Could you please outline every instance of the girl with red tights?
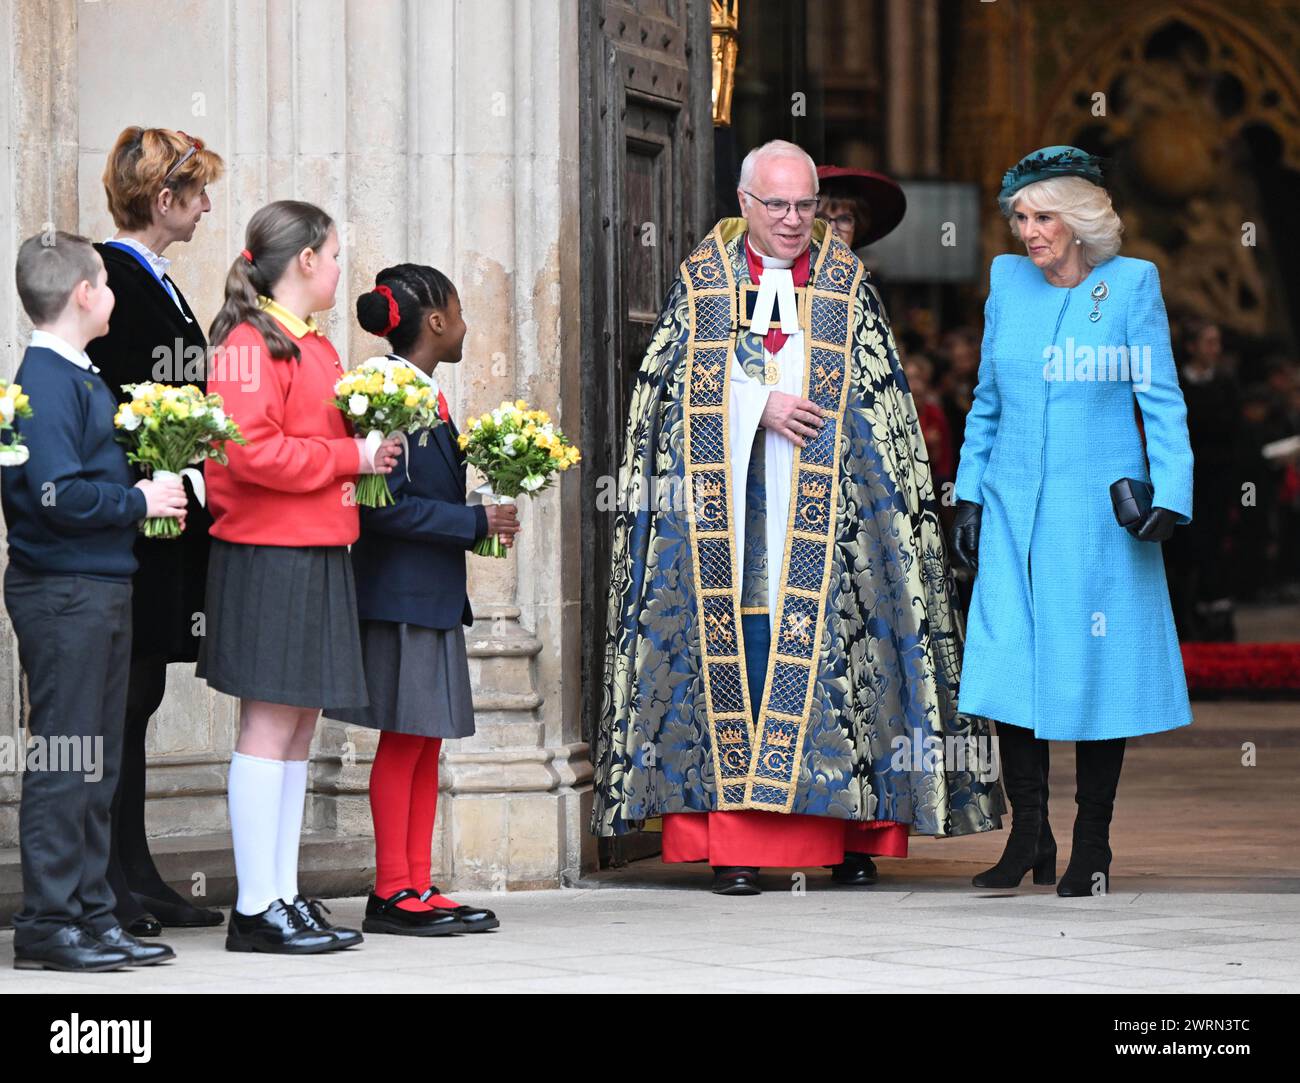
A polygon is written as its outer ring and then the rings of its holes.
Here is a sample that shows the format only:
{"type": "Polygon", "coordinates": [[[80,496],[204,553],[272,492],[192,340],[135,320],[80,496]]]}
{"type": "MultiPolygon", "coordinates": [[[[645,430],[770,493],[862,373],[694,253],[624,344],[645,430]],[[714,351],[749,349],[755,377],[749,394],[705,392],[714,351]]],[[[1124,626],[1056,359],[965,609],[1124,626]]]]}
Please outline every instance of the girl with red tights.
{"type": "MultiPolygon", "coordinates": [[[[367,906],[363,932],[424,936],[486,931],[500,925],[492,911],[457,904],[431,883],[431,847],[437,808],[439,759],[442,740],[473,735],[474,716],[464,634],[473,617],[466,593],[465,553],[477,540],[496,532],[508,546],[519,528],[513,506],[465,506],[466,465],[442,391],[436,390],[442,425],[413,439],[387,480],[395,503],[386,508],[361,508],[361,537],[351,548],[369,703],[366,708],[329,711],[332,717],[382,731],[369,783],[376,847],[376,884],[367,906]]],[[[404,264],[380,271],[374,288],[357,299],[357,315],[362,328],[389,341],[390,357],[407,363],[418,380],[436,388],[435,367],[460,362],[466,329],[457,292],[447,278],[432,267],[404,264]]]]}

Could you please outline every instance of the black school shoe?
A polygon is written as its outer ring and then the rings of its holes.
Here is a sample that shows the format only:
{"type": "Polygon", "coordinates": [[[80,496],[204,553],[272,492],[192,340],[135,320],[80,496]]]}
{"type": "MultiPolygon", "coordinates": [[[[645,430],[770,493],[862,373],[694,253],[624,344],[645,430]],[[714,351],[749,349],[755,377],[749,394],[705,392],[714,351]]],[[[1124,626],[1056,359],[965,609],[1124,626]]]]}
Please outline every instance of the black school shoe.
{"type": "Polygon", "coordinates": [[[385,899],[371,892],[367,902],[366,915],[362,927],[366,933],[375,933],[424,937],[455,934],[466,931],[460,920],[452,911],[435,909],[426,911],[409,911],[401,909],[397,904],[407,899],[420,899],[419,893],[412,888],[406,888],[385,899]]]}
{"type": "MultiPolygon", "coordinates": [[[[500,922],[494,912],[488,909],[461,905],[454,908],[435,908],[442,913],[454,914],[464,926],[463,931],[469,933],[485,932],[500,927],[500,922]]],[[[436,885],[432,885],[420,896],[420,900],[427,903],[432,896],[441,894],[436,885]]]]}
{"type": "MultiPolygon", "coordinates": [[[[222,924],[225,920],[220,910],[194,906],[184,902],[178,903],[139,893],[133,893],[136,900],[147,912],[147,916],[152,916],[160,926],[170,928],[212,927],[222,924]]],[[[159,935],[155,933],[147,935],[159,935]]]]}
{"type": "Polygon", "coordinates": [[[80,925],[68,925],[37,943],[20,947],[15,945],[13,968],[23,970],[47,970],[86,973],[118,970],[132,965],[130,956],[126,951],[104,945],[80,925]]]}
{"type": "Polygon", "coordinates": [[[118,924],[106,930],[98,933],[87,930],[98,942],[111,949],[125,952],[129,958],[129,966],[149,966],[176,958],[172,947],[162,943],[146,944],[138,940],[118,924]]]}
{"type": "Polygon", "coordinates": [[[225,946],[228,951],[280,954],[312,954],[335,950],[339,945],[332,933],[309,928],[296,909],[277,899],[264,911],[255,915],[243,915],[232,907],[225,946]]]}
{"type": "Polygon", "coordinates": [[[307,926],[313,930],[327,932],[335,936],[338,948],[349,948],[362,943],[364,939],[361,932],[353,929],[335,926],[323,916],[331,911],[318,900],[308,899],[299,893],[293,900],[293,905],[307,926]]]}
{"type": "Polygon", "coordinates": [[[152,914],[146,913],[130,921],[125,927],[126,931],[135,938],[162,936],[162,925],[152,914]]]}

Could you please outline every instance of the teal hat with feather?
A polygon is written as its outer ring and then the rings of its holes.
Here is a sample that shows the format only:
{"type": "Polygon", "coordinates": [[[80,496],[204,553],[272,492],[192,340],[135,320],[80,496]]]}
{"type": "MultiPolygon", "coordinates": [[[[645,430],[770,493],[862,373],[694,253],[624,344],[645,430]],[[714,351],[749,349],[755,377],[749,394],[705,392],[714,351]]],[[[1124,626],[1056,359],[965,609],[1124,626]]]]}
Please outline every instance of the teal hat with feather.
{"type": "Polygon", "coordinates": [[[1102,159],[1073,146],[1055,145],[1042,148],[1027,155],[1003,175],[1001,189],[998,196],[999,203],[1004,205],[1014,193],[1031,183],[1060,176],[1078,176],[1098,185],[1102,184],[1102,159]]]}

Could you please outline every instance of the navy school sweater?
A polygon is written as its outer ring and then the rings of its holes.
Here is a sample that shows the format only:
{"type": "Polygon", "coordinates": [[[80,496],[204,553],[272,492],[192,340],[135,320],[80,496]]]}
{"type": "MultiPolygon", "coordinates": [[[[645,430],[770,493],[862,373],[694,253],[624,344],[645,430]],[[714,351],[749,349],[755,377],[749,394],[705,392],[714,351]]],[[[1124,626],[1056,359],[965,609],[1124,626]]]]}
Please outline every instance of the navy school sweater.
{"type": "Polygon", "coordinates": [[[473,616],[466,589],[465,552],[487,534],[487,515],[484,506],[466,506],[466,463],[457,445],[455,424],[447,423],[433,429],[423,447],[417,434],[409,439],[409,465],[404,453],[386,480],[396,503],[386,508],[361,508],[361,535],[351,550],[360,619],[404,623],[445,631],[472,623],[473,616]]]}
{"type": "Polygon", "coordinates": [[[29,396],[33,417],[13,422],[30,451],[26,464],[0,469],[0,499],[7,528],[10,561],[25,570],[40,574],[71,574],[111,580],[128,580],[138,565],[133,550],[138,525],[147,513],[145,494],[137,488],[123,447],[115,440],[114,418],[118,400],[98,374],[82,368],[49,349],[38,347],[27,349],[15,379],[29,396]]]}

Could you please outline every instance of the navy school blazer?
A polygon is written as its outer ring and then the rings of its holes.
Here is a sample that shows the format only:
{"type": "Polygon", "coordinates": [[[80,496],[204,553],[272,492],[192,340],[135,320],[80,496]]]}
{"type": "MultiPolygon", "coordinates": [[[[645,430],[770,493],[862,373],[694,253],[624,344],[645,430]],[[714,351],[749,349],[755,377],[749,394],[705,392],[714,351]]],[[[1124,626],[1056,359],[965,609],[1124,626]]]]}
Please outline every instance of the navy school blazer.
{"type": "Polygon", "coordinates": [[[361,534],[351,550],[360,619],[389,621],[445,630],[472,623],[473,617],[466,590],[465,552],[487,534],[486,508],[466,505],[466,464],[456,441],[457,430],[450,421],[433,429],[422,447],[420,433],[409,436],[409,457],[403,452],[386,480],[396,503],[384,508],[360,508],[361,534]]]}

